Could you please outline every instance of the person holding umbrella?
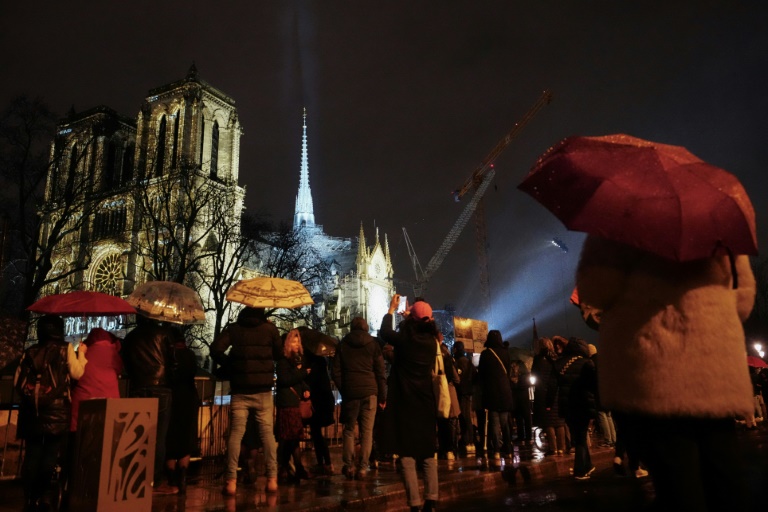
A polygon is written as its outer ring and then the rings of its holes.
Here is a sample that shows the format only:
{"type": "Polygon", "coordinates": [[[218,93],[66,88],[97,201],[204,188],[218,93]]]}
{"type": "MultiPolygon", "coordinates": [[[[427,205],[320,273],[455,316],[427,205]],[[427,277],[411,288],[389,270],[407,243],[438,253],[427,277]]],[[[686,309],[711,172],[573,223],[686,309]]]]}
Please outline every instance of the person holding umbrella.
{"type": "Polygon", "coordinates": [[[136,317],[137,325],[125,338],[123,345],[123,358],[130,385],[130,396],[134,398],[158,398],[157,437],[154,466],[154,475],[153,494],[178,494],[178,488],[171,486],[165,476],[165,440],[168,433],[171,417],[172,398],[168,370],[171,359],[171,348],[176,338],[181,335],[172,326],[157,321],[138,313],[136,317]]]}
{"type": "Polygon", "coordinates": [[[254,412],[265,456],[267,482],[266,491],[272,493],[278,491],[277,472],[277,449],[273,427],[274,406],[272,392],[274,383],[275,361],[281,358],[283,344],[276,326],[267,320],[264,308],[246,307],[241,310],[236,322],[227,326],[214,341],[211,347],[211,356],[216,363],[230,370],[231,378],[230,433],[228,443],[225,494],[235,496],[237,484],[237,470],[242,438],[245,433],[249,413],[254,412]]]}
{"type": "Polygon", "coordinates": [[[752,390],[745,356],[745,337],[742,325],[754,306],[756,283],[746,254],[757,254],[755,212],[743,187],[733,175],[697,158],[684,148],[644,140],[620,134],[602,137],[569,137],[543,155],[520,187],[545,205],[571,229],[588,232],[576,274],[577,288],[583,301],[601,310],[599,331],[602,363],[598,382],[603,406],[628,416],[655,487],[658,507],[664,510],[750,510],[746,475],[741,470],[734,420],[752,411],[752,390]]]}

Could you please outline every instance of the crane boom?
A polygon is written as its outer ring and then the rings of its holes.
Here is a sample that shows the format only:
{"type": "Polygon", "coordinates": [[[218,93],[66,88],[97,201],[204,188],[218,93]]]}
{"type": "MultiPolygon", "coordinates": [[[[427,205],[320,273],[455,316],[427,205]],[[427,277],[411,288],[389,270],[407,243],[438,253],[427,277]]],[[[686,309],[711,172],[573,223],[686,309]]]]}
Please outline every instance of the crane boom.
{"type": "MultiPolygon", "coordinates": [[[[491,151],[482,161],[462,187],[454,192],[454,198],[458,201],[470,190],[475,189],[475,193],[460,215],[434,255],[429,261],[425,269],[421,268],[412,245],[405,229],[403,229],[409,254],[416,275],[415,294],[421,295],[432,276],[442,263],[463,230],[472,214],[476,212],[485,192],[496,174],[493,164],[495,160],[543,106],[550,103],[552,99],[552,93],[546,89],[539,98],[526,113],[513,127],[494,147],[491,151]]],[[[481,272],[485,271],[486,276],[481,276],[482,285],[487,289],[487,264],[481,257],[481,264],[486,266],[481,272]]],[[[486,233],[478,233],[478,239],[484,241],[486,233]]],[[[478,247],[482,246],[483,255],[486,248],[480,241],[478,247]]],[[[478,229],[485,224],[480,221],[478,229]]],[[[488,289],[483,292],[488,296],[488,289]]]]}
{"type": "Polygon", "coordinates": [[[458,201],[468,192],[473,188],[478,186],[482,181],[485,174],[492,165],[496,158],[504,151],[511,141],[517,137],[520,132],[542,107],[550,103],[553,96],[550,90],[545,90],[536,102],[528,111],[494,147],[481,163],[473,172],[467,181],[458,189],[454,193],[455,200],[458,201]]]}

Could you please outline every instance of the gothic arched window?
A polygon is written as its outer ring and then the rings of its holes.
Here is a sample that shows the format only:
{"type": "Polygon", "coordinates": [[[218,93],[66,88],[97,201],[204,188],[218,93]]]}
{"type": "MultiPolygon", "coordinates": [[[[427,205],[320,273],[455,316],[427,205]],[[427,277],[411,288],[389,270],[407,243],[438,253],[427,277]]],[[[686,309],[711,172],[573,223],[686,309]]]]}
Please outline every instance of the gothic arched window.
{"type": "Polygon", "coordinates": [[[205,123],[204,118],[201,122],[201,128],[200,149],[200,165],[202,165],[204,153],[205,130],[205,123]]]}
{"type": "Polygon", "coordinates": [[[217,178],[218,155],[219,133],[219,126],[217,121],[215,121],[213,127],[211,139],[211,149],[210,172],[211,178],[217,178]]]}
{"type": "Polygon", "coordinates": [[[155,168],[155,176],[162,176],[164,171],[166,134],[166,117],[164,114],[160,120],[158,133],[155,168]]]}
{"type": "Polygon", "coordinates": [[[122,173],[120,179],[121,183],[125,183],[133,179],[134,165],[134,158],[135,148],[134,144],[128,144],[124,150],[123,156],[122,173]]]}
{"type": "Polygon", "coordinates": [[[107,154],[101,186],[102,190],[105,190],[114,185],[116,181],[117,157],[117,148],[115,142],[110,140],[107,150],[107,154]]]}
{"type": "Polygon", "coordinates": [[[180,120],[179,122],[180,114],[180,110],[174,114],[174,130],[172,150],[172,155],[171,168],[174,169],[177,167],[177,154],[178,150],[179,130],[180,120]]]}

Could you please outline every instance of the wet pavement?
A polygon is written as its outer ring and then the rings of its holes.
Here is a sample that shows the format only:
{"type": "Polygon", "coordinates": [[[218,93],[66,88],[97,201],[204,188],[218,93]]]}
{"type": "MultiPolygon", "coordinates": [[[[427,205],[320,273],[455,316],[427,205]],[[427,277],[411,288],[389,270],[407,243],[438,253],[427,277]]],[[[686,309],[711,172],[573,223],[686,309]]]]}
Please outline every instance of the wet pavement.
{"type": "MultiPolygon", "coordinates": [[[[592,456],[597,470],[590,481],[578,482],[568,476],[574,456],[544,457],[539,446],[516,446],[514,457],[498,467],[482,458],[460,458],[455,461],[439,461],[440,493],[440,510],[451,511],[529,509],[553,511],[578,510],[645,510],[653,497],[653,488],[649,479],[620,478],[614,475],[612,468],[613,450],[606,447],[598,447],[593,441],[592,456]]],[[[152,512],[245,511],[265,510],[284,511],[316,511],[349,510],[393,511],[408,510],[403,485],[395,466],[391,461],[381,463],[378,470],[372,470],[364,481],[347,480],[343,475],[316,476],[297,485],[281,485],[277,494],[264,493],[265,477],[258,478],[255,485],[239,485],[237,495],[233,497],[222,496],[223,479],[221,475],[223,462],[207,461],[197,466],[186,496],[154,496],[152,512]]],[[[748,451],[756,495],[768,492],[768,429],[741,432],[744,450],[748,451]]],[[[0,486],[0,512],[21,510],[23,499],[18,481],[1,481],[0,486]]],[[[341,449],[337,445],[331,449],[336,471],[341,470],[341,449]]],[[[303,457],[308,468],[312,466],[314,454],[306,450],[303,457]]]]}

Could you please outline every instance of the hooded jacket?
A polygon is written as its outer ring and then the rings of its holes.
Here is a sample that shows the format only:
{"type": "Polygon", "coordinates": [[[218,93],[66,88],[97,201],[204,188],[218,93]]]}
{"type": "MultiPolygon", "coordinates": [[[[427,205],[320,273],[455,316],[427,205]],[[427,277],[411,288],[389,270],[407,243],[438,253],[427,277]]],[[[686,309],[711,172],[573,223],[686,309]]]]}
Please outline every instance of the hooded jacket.
{"type": "Polygon", "coordinates": [[[343,399],[360,399],[373,395],[377,396],[378,403],[384,403],[386,399],[386,376],[383,355],[379,344],[365,329],[353,329],[342,340],[336,352],[332,369],[333,380],[340,391],[343,399]]]}
{"type": "Polygon", "coordinates": [[[577,286],[581,300],[602,310],[600,329],[600,364],[599,381],[601,405],[610,410],[661,417],[727,418],[749,415],[753,409],[751,384],[749,379],[742,322],[747,318],[754,304],[755,281],[747,256],[736,256],[735,261],[739,288],[734,289],[729,258],[725,255],[685,262],[667,260],[641,250],[590,235],[584,244],[577,272],[577,286]]]}
{"type": "Polygon", "coordinates": [[[485,409],[498,412],[509,411],[513,409],[513,399],[509,373],[511,365],[509,351],[504,348],[501,334],[495,330],[491,330],[488,335],[483,352],[481,352],[476,379],[482,387],[482,402],[485,409]]]}

